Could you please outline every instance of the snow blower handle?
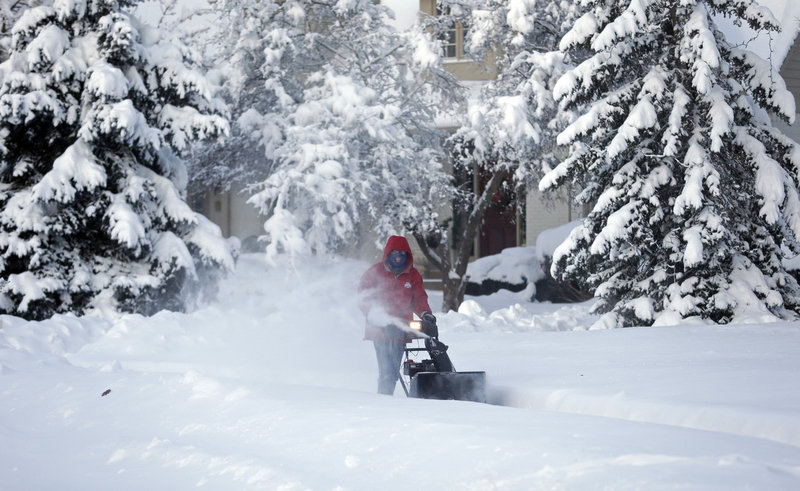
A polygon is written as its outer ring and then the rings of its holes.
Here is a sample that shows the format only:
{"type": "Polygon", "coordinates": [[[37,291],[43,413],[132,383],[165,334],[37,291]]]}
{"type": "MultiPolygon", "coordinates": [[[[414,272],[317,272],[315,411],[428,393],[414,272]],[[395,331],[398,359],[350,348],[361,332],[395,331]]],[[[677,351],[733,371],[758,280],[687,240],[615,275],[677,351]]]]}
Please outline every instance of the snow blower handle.
{"type": "Polygon", "coordinates": [[[438,338],[438,329],[435,316],[429,312],[423,312],[421,317],[422,321],[422,327],[421,331],[429,337],[438,338]]]}

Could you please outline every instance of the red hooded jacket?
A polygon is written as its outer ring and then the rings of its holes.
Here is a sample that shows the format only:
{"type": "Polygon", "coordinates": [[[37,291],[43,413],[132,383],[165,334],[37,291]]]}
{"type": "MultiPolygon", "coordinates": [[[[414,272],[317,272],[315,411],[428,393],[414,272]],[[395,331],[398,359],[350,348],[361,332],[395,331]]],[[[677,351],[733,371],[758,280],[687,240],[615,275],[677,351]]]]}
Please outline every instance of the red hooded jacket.
{"type": "MultiPolygon", "coordinates": [[[[361,310],[366,316],[373,307],[382,307],[388,315],[397,317],[403,322],[411,321],[415,312],[419,317],[424,312],[431,312],[426,293],[424,289],[422,276],[413,266],[413,256],[407,240],[401,236],[392,236],[388,240],[384,250],[382,261],[370,267],[361,278],[358,291],[373,290],[360,305],[361,310]],[[408,256],[405,268],[397,275],[386,262],[391,250],[406,251],[408,256]]],[[[386,335],[383,326],[373,326],[368,323],[365,334],[365,340],[381,341],[386,342],[392,341],[386,335]]]]}

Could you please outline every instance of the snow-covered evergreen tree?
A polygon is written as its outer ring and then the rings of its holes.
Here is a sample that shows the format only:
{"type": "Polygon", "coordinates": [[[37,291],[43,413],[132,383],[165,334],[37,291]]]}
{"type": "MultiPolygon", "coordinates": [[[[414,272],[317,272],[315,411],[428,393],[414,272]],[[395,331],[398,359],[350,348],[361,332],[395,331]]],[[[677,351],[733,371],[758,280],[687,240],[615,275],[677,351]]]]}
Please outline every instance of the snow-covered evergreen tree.
{"type": "Polygon", "coordinates": [[[12,56],[0,66],[0,274],[0,311],[29,318],[43,318],[55,313],[115,310],[150,313],[163,309],[184,310],[186,301],[213,287],[220,271],[234,267],[231,251],[217,227],[192,211],[184,201],[186,169],[177,155],[195,140],[225,134],[228,122],[217,114],[217,103],[211,98],[202,75],[184,65],[184,47],[165,42],[160,31],[144,26],[121,9],[131,4],[125,0],[58,0],[26,11],[13,29],[12,56]]]}
{"type": "Polygon", "coordinates": [[[747,310],[789,317],[799,308],[798,284],[781,263],[786,254],[797,254],[800,234],[800,201],[797,188],[800,157],[799,146],[771,125],[768,113],[793,122],[796,103],[771,65],[751,52],[729,45],[714,24],[712,15],[730,15],[756,29],[777,30],[780,25],[770,12],[750,0],[589,0],[590,9],[561,41],[562,50],[590,49],[593,55],[562,77],[553,91],[563,109],[585,107],[581,116],[558,136],[558,143],[572,148],[569,157],[545,177],[540,187],[545,190],[581,177],[588,183],[577,201],[594,205],[590,216],[555,253],[553,275],[587,282],[601,299],[596,308],[604,326],[664,324],[695,315],[722,323],[747,310]]]}
{"type": "Polygon", "coordinates": [[[372,223],[382,234],[398,229],[404,220],[428,218],[448,184],[446,175],[441,171],[440,134],[435,127],[435,118],[457,95],[457,81],[444,70],[427,33],[418,27],[402,34],[386,23],[390,11],[370,0],[296,0],[280,1],[228,0],[218,3],[222,10],[226,39],[218,44],[229,48],[224,51],[226,86],[233,100],[237,153],[256,162],[263,177],[250,201],[264,211],[268,256],[287,251],[292,254],[333,250],[344,241],[353,238],[359,224],[372,223]],[[435,183],[423,189],[419,183],[435,183]]]}

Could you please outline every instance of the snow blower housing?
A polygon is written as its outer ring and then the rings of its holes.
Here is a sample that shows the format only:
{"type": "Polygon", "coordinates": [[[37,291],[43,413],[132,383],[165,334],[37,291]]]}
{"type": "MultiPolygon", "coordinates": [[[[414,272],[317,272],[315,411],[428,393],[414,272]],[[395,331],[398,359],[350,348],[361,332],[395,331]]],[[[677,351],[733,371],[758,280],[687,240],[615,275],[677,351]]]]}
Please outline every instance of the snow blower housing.
{"type": "Polygon", "coordinates": [[[448,346],[438,340],[438,330],[435,323],[412,321],[410,325],[411,329],[420,331],[429,336],[424,341],[424,347],[405,348],[406,359],[403,364],[401,382],[407,396],[416,398],[481,402],[486,402],[485,390],[486,382],[486,372],[456,372],[447,352],[448,346]],[[413,360],[411,356],[425,350],[431,358],[418,361],[413,360]],[[407,387],[406,378],[410,381],[407,387]]]}

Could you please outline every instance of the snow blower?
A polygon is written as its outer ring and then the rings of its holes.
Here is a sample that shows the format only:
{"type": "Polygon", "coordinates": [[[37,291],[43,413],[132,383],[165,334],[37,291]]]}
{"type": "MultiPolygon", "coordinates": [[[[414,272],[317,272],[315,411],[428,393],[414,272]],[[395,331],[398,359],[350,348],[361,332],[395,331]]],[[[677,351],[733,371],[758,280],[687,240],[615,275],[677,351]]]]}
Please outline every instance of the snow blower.
{"type": "Polygon", "coordinates": [[[420,331],[428,336],[424,340],[424,347],[411,347],[405,349],[405,360],[402,366],[401,384],[407,396],[426,399],[455,400],[478,402],[486,402],[485,388],[486,384],[486,372],[457,372],[454,367],[447,353],[448,346],[438,340],[438,329],[435,323],[423,321],[412,321],[409,326],[413,330],[420,331]],[[411,356],[426,350],[430,358],[419,361],[414,361],[411,356]]]}

